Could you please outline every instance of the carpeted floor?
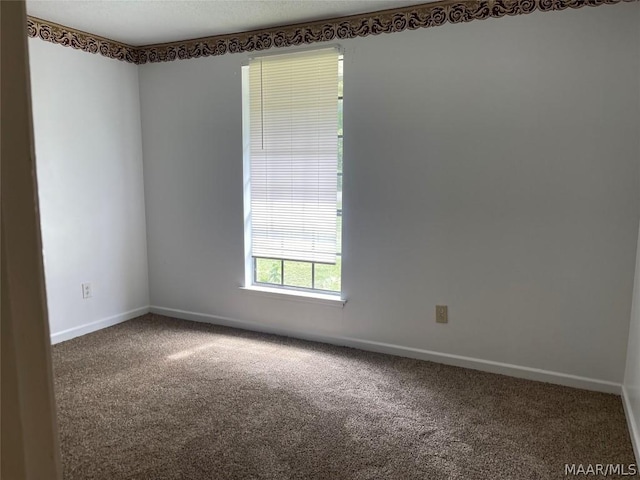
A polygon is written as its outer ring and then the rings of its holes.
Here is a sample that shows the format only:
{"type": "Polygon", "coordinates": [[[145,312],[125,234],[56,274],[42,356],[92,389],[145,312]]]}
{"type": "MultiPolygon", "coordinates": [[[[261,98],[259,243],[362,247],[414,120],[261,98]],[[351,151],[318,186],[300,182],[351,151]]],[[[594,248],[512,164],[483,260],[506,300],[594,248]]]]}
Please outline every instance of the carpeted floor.
{"type": "Polygon", "coordinates": [[[504,479],[564,479],[564,464],[630,464],[635,462],[619,396],[590,392],[431,363],[286,338],[147,315],[120,325],[56,345],[53,349],[56,389],[65,480],[174,479],[504,479]]]}

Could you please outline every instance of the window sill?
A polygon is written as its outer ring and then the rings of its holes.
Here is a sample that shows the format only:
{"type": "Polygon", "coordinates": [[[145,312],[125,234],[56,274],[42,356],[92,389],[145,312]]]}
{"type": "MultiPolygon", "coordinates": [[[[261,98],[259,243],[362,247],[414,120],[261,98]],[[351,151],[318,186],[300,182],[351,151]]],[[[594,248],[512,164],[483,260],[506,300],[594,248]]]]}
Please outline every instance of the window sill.
{"type": "Polygon", "coordinates": [[[277,288],[272,288],[252,285],[247,287],[240,287],[241,290],[264,296],[286,300],[320,304],[343,308],[346,303],[346,300],[342,299],[337,295],[292,290],[288,290],[277,288]]]}

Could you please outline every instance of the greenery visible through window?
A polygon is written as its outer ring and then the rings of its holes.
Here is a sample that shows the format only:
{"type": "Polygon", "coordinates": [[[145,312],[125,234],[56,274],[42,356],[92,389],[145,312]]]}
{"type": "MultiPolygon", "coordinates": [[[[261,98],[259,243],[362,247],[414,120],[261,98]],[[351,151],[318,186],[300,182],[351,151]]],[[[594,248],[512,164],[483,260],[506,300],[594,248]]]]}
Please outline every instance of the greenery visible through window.
{"type": "Polygon", "coordinates": [[[336,230],[337,246],[336,263],[332,264],[254,257],[254,283],[267,285],[337,293],[341,292],[342,242],[342,210],[343,144],[343,60],[341,56],[339,61],[338,108],[338,143],[337,215],[336,230]]]}

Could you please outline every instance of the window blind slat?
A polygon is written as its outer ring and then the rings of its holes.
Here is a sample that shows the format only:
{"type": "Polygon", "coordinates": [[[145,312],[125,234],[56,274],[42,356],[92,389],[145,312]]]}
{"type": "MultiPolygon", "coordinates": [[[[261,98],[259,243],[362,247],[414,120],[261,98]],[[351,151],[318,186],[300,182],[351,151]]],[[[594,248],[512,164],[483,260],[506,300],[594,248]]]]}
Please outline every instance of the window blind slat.
{"type": "Polygon", "coordinates": [[[336,234],[338,127],[338,51],[334,48],[251,59],[249,69],[250,123],[251,235],[253,256],[328,263],[335,263],[337,247],[336,234]]]}

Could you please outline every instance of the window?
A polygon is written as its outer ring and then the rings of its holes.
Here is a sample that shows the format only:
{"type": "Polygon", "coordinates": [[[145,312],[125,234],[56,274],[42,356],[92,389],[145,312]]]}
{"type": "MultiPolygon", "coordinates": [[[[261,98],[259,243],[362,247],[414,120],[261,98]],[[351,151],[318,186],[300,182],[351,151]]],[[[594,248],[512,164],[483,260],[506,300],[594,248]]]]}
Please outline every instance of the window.
{"type": "Polygon", "coordinates": [[[337,48],[326,48],[317,50],[253,58],[243,70],[243,126],[245,167],[245,216],[246,284],[339,294],[341,290],[342,178],[342,120],[343,62],[337,48]]]}

